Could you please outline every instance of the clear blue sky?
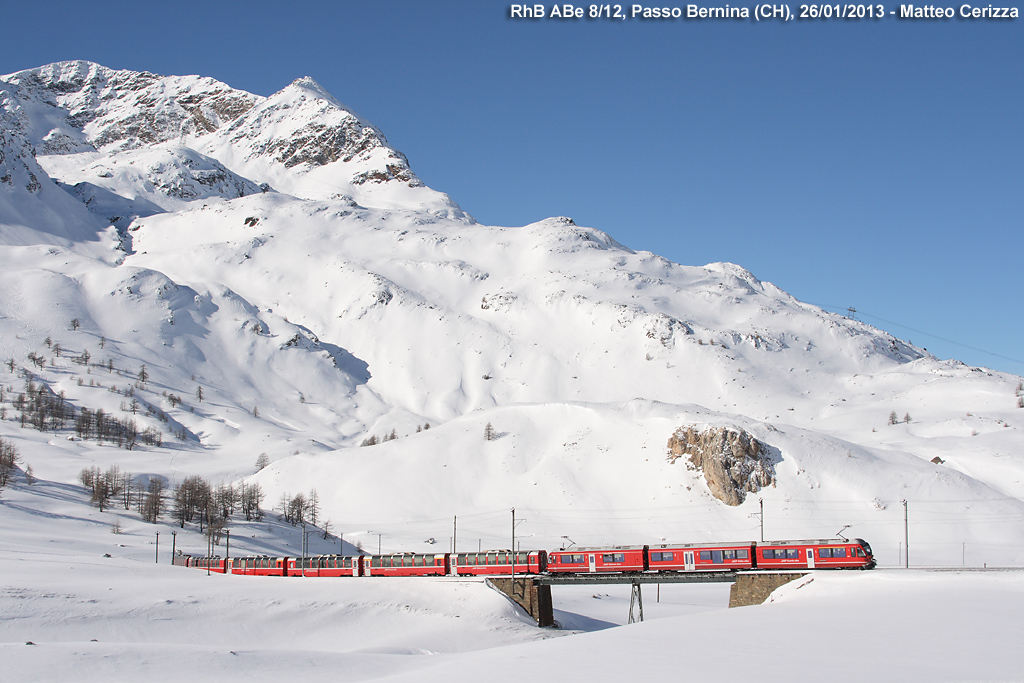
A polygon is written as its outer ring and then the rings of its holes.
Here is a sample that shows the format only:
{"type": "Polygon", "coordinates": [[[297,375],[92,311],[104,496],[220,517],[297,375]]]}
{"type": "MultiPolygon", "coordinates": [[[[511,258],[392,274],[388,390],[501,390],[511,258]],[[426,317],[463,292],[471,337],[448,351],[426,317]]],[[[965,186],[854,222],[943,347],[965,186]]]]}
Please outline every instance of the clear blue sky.
{"type": "Polygon", "coordinates": [[[861,318],[942,356],[1024,375],[1024,25],[1023,21],[906,20],[757,23],[750,21],[525,21],[508,19],[509,2],[413,0],[306,2],[5,2],[0,73],[67,59],[88,59],[108,66],[168,74],[203,74],[264,96],[307,74],[380,129],[430,187],[447,192],[482,223],[515,226],[560,214],[605,231],[632,248],[650,250],[686,265],[731,260],[806,301],[834,310],[856,307],[861,318]]]}

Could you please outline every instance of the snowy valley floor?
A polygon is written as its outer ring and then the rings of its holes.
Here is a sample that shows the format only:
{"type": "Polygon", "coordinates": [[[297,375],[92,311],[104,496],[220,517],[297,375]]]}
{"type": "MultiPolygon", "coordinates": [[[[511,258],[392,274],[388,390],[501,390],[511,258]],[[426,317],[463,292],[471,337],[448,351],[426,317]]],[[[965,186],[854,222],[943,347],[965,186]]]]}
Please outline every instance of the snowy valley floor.
{"type": "Polygon", "coordinates": [[[8,488],[0,502],[0,659],[4,681],[166,680],[201,677],[223,681],[315,676],[348,681],[554,680],[641,680],[640,676],[677,680],[879,680],[932,681],[1024,680],[1018,650],[1024,630],[1024,571],[943,571],[882,569],[873,572],[823,573],[779,589],[767,605],[728,610],[728,586],[667,586],[645,588],[646,623],[622,626],[628,615],[629,587],[554,588],[556,615],[564,629],[538,629],[499,594],[479,582],[443,579],[294,579],[220,576],[171,566],[164,540],[169,528],[127,522],[122,534],[109,533],[111,513],[97,513],[70,490],[61,498],[59,485],[44,485],[36,489],[8,488]],[[161,528],[162,564],[154,564],[153,528],[161,528]]]}

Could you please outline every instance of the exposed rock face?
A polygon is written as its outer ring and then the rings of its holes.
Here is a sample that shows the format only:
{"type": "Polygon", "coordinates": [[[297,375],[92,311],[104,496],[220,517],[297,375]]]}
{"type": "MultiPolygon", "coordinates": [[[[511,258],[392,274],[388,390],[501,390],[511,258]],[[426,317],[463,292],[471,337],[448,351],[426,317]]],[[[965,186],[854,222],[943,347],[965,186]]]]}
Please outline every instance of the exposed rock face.
{"type": "Polygon", "coordinates": [[[774,486],[776,482],[773,460],[766,445],[758,441],[744,430],[725,427],[709,428],[699,432],[694,426],[678,428],[668,441],[669,461],[674,463],[680,457],[687,456],[687,467],[701,471],[712,494],[727,505],[738,506],[744,501],[747,492],[753,493],[768,485],[774,486]]]}

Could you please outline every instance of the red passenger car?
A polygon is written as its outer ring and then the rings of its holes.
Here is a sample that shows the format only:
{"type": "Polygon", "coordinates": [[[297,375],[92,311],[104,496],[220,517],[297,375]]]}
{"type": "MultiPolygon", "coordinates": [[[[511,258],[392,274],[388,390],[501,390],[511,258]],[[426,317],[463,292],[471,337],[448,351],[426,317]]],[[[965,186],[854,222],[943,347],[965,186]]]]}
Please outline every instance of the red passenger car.
{"type": "Polygon", "coordinates": [[[286,576],[287,558],[261,556],[233,557],[229,563],[231,574],[286,576]]]}
{"type": "Polygon", "coordinates": [[[731,571],[751,568],[753,564],[753,548],[751,543],[715,544],[679,544],[650,546],[648,563],[650,571],[731,571]]]}
{"type": "Polygon", "coordinates": [[[302,558],[286,558],[287,576],[296,576],[331,577],[346,576],[363,576],[363,561],[361,556],[321,555],[302,558]]]}
{"type": "Polygon", "coordinates": [[[553,573],[623,573],[647,571],[648,546],[643,546],[631,546],[600,548],[574,548],[567,550],[554,551],[548,554],[547,570],[553,573]]]}
{"type": "Polygon", "coordinates": [[[364,576],[416,576],[445,575],[449,573],[448,554],[438,554],[396,553],[398,554],[363,556],[362,561],[364,576]]]}
{"type": "Polygon", "coordinates": [[[512,562],[515,559],[515,574],[538,574],[544,572],[547,566],[547,554],[545,550],[518,551],[513,559],[511,551],[505,550],[492,550],[475,553],[459,553],[449,555],[450,571],[451,575],[512,575],[512,562]]]}

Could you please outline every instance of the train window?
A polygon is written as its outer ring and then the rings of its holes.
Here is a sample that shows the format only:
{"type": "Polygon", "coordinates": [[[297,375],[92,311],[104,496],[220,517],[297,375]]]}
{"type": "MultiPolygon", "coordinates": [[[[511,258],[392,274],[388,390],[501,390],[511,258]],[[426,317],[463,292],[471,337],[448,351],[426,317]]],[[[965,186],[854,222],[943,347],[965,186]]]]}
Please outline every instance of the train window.
{"type": "Polygon", "coordinates": [[[675,558],[672,552],[656,552],[651,554],[651,560],[656,562],[671,561],[675,558]]]}
{"type": "Polygon", "coordinates": [[[736,551],[738,560],[739,559],[748,559],[748,550],[746,549],[740,549],[736,551]]]}
{"type": "Polygon", "coordinates": [[[608,553],[606,554],[602,554],[602,562],[607,563],[625,563],[625,557],[624,553],[608,553]]]}
{"type": "Polygon", "coordinates": [[[518,552],[516,558],[517,563],[528,564],[529,562],[529,552],[518,552]]]}
{"type": "Polygon", "coordinates": [[[723,553],[723,560],[734,560],[736,557],[736,550],[724,550],[723,553]]]}
{"type": "Polygon", "coordinates": [[[833,557],[846,558],[846,548],[833,548],[833,557]]]}
{"type": "Polygon", "coordinates": [[[774,559],[774,551],[770,549],[762,549],[762,555],[763,559],[774,559]]]}
{"type": "Polygon", "coordinates": [[[712,552],[712,559],[713,563],[719,564],[723,562],[723,551],[717,550],[712,552]]]}
{"type": "Polygon", "coordinates": [[[497,565],[497,553],[488,553],[486,557],[486,563],[489,565],[497,565]]]}
{"type": "Polygon", "coordinates": [[[818,558],[827,558],[831,557],[831,548],[818,548],[818,558]]]}
{"type": "Polygon", "coordinates": [[[798,549],[792,548],[794,549],[786,549],[786,558],[799,559],[800,554],[798,549]]]}
{"type": "Polygon", "coordinates": [[[381,558],[379,557],[373,557],[371,560],[371,567],[377,568],[381,567],[381,558]]]}
{"type": "Polygon", "coordinates": [[[700,559],[704,561],[710,561],[711,559],[711,551],[700,551],[700,559]]]}
{"type": "Polygon", "coordinates": [[[863,549],[859,547],[853,548],[854,556],[859,557],[865,557],[865,555],[863,549]]]}

